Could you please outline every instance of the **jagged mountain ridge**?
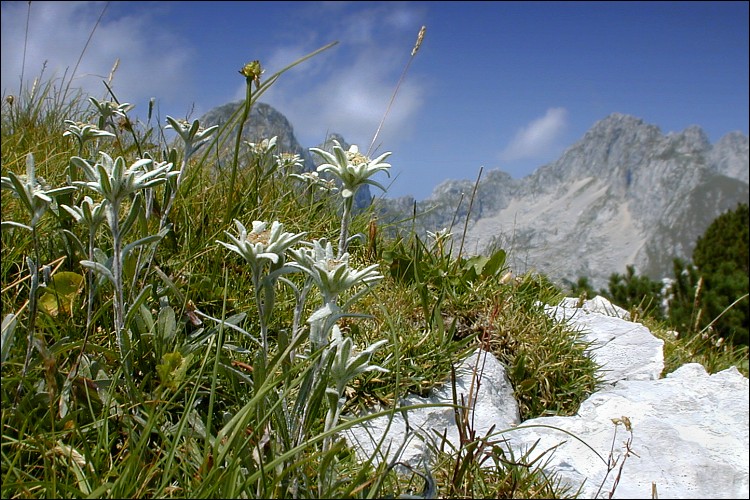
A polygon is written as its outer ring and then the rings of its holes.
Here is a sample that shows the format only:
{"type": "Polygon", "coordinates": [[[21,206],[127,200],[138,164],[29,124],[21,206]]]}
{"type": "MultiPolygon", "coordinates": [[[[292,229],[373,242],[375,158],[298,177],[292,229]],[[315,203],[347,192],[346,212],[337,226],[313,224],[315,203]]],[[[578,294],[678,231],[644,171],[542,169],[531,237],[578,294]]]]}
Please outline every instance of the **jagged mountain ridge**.
{"type": "MultiPolygon", "coordinates": [[[[478,185],[464,244],[464,252],[487,253],[495,246],[510,251],[510,263],[517,272],[536,270],[561,283],[587,276],[594,288],[604,288],[611,273],[624,274],[628,265],[633,265],[638,273],[657,279],[671,276],[673,257],[690,260],[696,240],[716,217],[748,200],[748,136],[732,132],[713,145],[697,125],[678,133],[663,134],[658,127],[631,116],[615,113],[598,122],[575,144],[567,149],[557,161],[541,167],[527,177],[516,179],[499,170],[490,171],[478,185]]],[[[418,223],[422,230],[435,231],[456,222],[452,232],[460,236],[475,182],[448,180],[437,186],[429,199],[417,203],[418,223]]],[[[394,199],[387,210],[412,211],[413,198],[394,199]]]]}
{"type": "MultiPolygon", "coordinates": [[[[255,143],[277,136],[277,151],[299,155],[304,160],[304,167],[307,172],[313,170],[323,162],[318,155],[312,155],[309,150],[301,145],[295,137],[293,126],[284,115],[274,108],[266,103],[256,102],[252,107],[243,128],[242,136],[245,141],[255,143]]],[[[211,109],[199,119],[201,126],[206,127],[227,123],[232,115],[243,105],[245,101],[236,101],[211,109]]],[[[314,146],[332,153],[333,140],[337,140],[345,150],[350,146],[340,134],[330,133],[323,144],[314,146]]],[[[355,198],[355,205],[360,208],[370,205],[371,199],[369,185],[364,185],[358,191],[355,198]]],[[[236,125],[233,130],[229,133],[229,137],[236,137],[240,125],[236,125]]]]}

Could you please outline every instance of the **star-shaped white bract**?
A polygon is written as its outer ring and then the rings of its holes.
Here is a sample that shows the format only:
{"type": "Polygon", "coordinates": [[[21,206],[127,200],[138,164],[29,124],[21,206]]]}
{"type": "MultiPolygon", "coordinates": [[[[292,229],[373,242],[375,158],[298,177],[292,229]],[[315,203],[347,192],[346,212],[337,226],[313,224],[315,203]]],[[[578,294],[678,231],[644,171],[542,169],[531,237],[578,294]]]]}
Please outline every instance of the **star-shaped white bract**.
{"type": "Polygon", "coordinates": [[[388,172],[391,165],[383,161],[393,153],[387,152],[374,159],[369,158],[359,152],[358,146],[352,144],[348,151],[344,151],[339,142],[334,139],[333,154],[318,148],[310,148],[311,152],[318,154],[326,162],[317,167],[317,172],[328,172],[341,181],[342,185],[341,195],[345,198],[353,197],[358,189],[365,184],[373,185],[385,191],[385,187],[369,177],[380,171],[388,172]]]}
{"type": "Polygon", "coordinates": [[[270,229],[268,229],[268,223],[263,221],[253,221],[252,230],[248,232],[245,226],[239,220],[234,220],[238,235],[236,236],[227,231],[225,232],[231,243],[216,240],[219,244],[243,257],[254,270],[259,270],[267,261],[273,265],[283,264],[285,259],[284,253],[303,237],[306,233],[298,233],[284,232],[282,223],[275,221],[271,223],[270,229]]]}

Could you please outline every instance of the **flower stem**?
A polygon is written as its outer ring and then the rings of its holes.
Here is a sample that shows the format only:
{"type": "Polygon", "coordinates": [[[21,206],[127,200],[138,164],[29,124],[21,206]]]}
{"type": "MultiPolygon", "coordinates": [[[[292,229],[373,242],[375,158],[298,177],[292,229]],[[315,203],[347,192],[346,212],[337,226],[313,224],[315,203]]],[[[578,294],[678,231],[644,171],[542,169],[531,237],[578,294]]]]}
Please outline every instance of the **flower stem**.
{"type": "Polygon", "coordinates": [[[124,312],[124,299],[122,273],[122,236],[119,226],[119,203],[112,203],[109,208],[111,210],[110,223],[110,229],[113,240],[113,254],[112,273],[114,277],[114,298],[113,296],[115,334],[120,353],[123,370],[125,375],[127,391],[132,395],[133,385],[132,375],[130,342],[127,342],[125,336],[129,334],[125,331],[124,312]]]}
{"type": "Polygon", "coordinates": [[[235,191],[234,187],[236,180],[238,165],[239,148],[241,143],[242,135],[245,123],[249,116],[252,104],[252,80],[247,78],[246,95],[243,111],[239,124],[235,144],[229,187],[230,190],[228,199],[227,212],[225,218],[225,224],[230,220],[232,211],[234,206],[234,197],[235,191]]]}
{"type": "Polygon", "coordinates": [[[29,319],[28,330],[29,335],[25,359],[19,383],[16,394],[16,405],[21,394],[24,379],[25,379],[29,368],[35,335],[35,326],[37,311],[37,294],[39,283],[39,265],[40,259],[39,254],[38,237],[35,223],[32,227],[32,236],[34,247],[34,251],[36,262],[29,258],[27,260],[31,278],[29,305],[29,311],[30,315],[29,319]]]}
{"type": "Polygon", "coordinates": [[[423,25],[418,35],[417,41],[411,52],[411,54],[405,66],[395,87],[388,105],[384,114],[379,124],[365,156],[370,156],[374,145],[386,118],[389,113],[398,92],[408,70],[412,62],[422,43],[427,28],[423,25]]]}
{"type": "Polygon", "coordinates": [[[340,259],[346,251],[349,225],[351,216],[352,207],[354,199],[354,194],[352,196],[344,199],[343,214],[342,213],[341,230],[339,240],[337,258],[340,259]]]}

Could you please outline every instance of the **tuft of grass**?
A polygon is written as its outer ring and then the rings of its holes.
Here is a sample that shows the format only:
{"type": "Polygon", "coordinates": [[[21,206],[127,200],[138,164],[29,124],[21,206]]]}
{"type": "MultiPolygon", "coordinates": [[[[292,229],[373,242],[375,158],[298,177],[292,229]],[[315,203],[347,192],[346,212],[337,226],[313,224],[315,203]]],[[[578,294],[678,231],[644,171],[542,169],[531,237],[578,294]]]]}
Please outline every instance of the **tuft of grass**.
{"type": "Polygon", "coordinates": [[[667,374],[688,363],[699,363],[711,374],[719,372],[734,366],[746,377],[749,377],[748,362],[748,346],[731,344],[731,342],[726,342],[711,329],[702,332],[684,335],[672,329],[663,321],[646,318],[643,322],[653,334],[664,341],[664,367],[663,374],[667,374]]]}
{"type": "Polygon", "coordinates": [[[514,285],[521,289],[517,292],[511,292],[500,298],[496,308],[497,332],[490,340],[491,348],[508,367],[508,375],[515,389],[522,420],[543,416],[557,415],[564,416],[574,415],[583,400],[600,387],[601,380],[597,373],[598,365],[585,353],[589,345],[582,340],[582,334],[562,324],[555,322],[540,310],[544,303],[538,302],[532,304],[522,299],[540,284],[529,275],[514,285]]]}

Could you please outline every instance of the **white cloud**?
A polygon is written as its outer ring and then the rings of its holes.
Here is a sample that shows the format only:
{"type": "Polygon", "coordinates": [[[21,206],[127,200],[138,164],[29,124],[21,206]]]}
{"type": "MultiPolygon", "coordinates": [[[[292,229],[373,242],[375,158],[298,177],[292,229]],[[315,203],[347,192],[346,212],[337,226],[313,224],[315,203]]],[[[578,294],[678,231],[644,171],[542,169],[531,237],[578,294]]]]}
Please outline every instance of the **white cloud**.
{"type": "Polygon", "coordinates": [[[541,158],[546,156],[557,146],[557,142],[562,136],[568,125],[567,119],[568,113],[566,108],[549,108],[543,117],[536,119],[518,131],[515,136],[500,155],[500,160],[507,161],[541,158]]]}
{"type": "Polygon", "coordinates": [[[111,86],[119,100],[136,104],[142,110],[150,97],[189,100],[190,91],[187,74],[191,51],[179,40],[157,27],[146,17],[123,16],[116,19],[107,11],[97,26],[97,21],[105,6],[106,2],[31,2],[30,10],[27,2],[3,2],[2,7],[2,87],[4,95],[18,93],[22,68],[24,81],[29,84],[44,71],[43,80],[54,79],[56,86],[68,84],[79,58],[83,54],[75,73],[71,88],[78,89],[97,97],[109,97],[102,81],[108,79],[115,63],[119,61],[111,86]],[[29,17],[28,37],[25,32],[27,13],[29,17]],[[24,44],[26,49],[24,67],[24,44]]]}
{"type": "MultiPolygon", "coordinates": [[[[340,40],[338,45],[306,61],[283,76],[261,100],[277,108],[294,124],[295,134],[302,144],[316,144],[324,140],[326,133],[339,132],[349,143],[357,143],[364,151],[368,147],[388,106],[398,80],[409,57],[420,26],[413,11],[403,7],[395,8],[391,6],[381,12],[372,11],[385,7],[359,8],[354,4],[355,9],[334,18],[333,25],[321,27],[318,37],[304,44],[278,48],[270,60],[279,68],[323,45],[323,41],[340,40]],[[377,19],[386,21],[378,25],[377,19]]],[[[424,100],[425,85],[411,72],[402,83],[376,142],[387,149],[393,148],[391,142],[408,136],[413,118],[424,100]]]]}
{"type": "MultiPolygon", "coordinates": [[[[272,104],[279,107],[295,126],[295,130],[301,141],[315,144],[324,140],[326,131],[341,133],[347,141],[367,147],[372,139],[391,99],[397,80],[387,62],[388,58],[384,57],[382,62],[377,62],[364,55],[316,82],[304,92],[281,91],[268,101],[272,104]]],[[[422,102],[422,91],[418,82],[407,78],[402,84],[384,124],[380,140],[407,133],[410,121],[422,102]]]]}

